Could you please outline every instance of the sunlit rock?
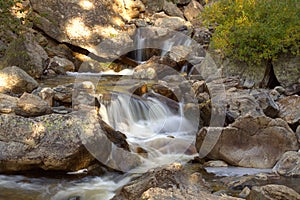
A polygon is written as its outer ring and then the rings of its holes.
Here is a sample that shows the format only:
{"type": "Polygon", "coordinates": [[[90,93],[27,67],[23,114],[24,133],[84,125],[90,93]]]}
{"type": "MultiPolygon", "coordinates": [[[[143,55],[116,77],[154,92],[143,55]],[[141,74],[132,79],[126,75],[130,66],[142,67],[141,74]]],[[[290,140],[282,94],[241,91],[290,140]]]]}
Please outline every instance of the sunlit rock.
{"type": "Polygon", "coordinates": [[[48,103],[40,98],[41,97],[31,94],[25,93],[18,99],[17,106],[15,112],[18,116],[19,115],[27,117],[38,116],[42,115],[49,114],[51,113],[51,109],[48,103]]]}
{"type": "Polygon", "coordinates": [[[24,71],[16,66],[11,66],[13,67],[8,67],[1,70],[0,71],[0,92],[3,93],[10,93],[21,94],[24,92],[31,92],[36,88],[38,87],[38,83],[30,76],[24,71]]]}

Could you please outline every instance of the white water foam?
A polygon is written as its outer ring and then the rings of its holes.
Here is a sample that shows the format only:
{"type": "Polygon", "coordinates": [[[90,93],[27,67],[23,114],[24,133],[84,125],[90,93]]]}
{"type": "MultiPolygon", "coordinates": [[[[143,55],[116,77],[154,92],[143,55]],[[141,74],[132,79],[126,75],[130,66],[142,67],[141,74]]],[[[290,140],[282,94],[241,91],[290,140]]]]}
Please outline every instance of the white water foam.
{"type": "Polygon", "coordinates": [[[69,76],[73,76],[75,77],[80,75],[85,76],[131,76],[133,73],[133,69],[125,69],[118,72],[114,72],[116,71],[110,70],[106,71],[97,73],[89,72],[67,72],[65,73],[69,76]]]}

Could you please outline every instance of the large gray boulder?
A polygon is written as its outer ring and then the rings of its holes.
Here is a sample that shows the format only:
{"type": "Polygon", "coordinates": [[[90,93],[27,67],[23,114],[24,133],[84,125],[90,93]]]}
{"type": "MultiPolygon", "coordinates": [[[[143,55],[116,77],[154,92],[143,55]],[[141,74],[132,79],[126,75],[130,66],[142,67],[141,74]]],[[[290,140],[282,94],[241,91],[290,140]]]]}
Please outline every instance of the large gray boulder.
{"type": "Polygon", "coordinates": [[[27,34],[22,35],[11,43],[7,50],[3,59],[4,60],[3,65],[5,67],[13,66],[17,66],[22,69],[34,78],[40,78],[43,73],[43,72],[46,67],[48,56],[44,49],[40,46],[36,40],[34,35],[30,33],[25,33],[27,34]]]}
{"type": "Polygon", "coordinates": [[[94,110],[90,110],[84,111],[79,111],[63,115],[53,114],[32,118],[27,118],[15,115],[3,114],[0,115],[0,172],[10,172],[39,169],[48,170],[74,171],[87,167],[96,160],[93,153],[97,153],[101,154],[104,161],[109,160],[113,146],[127,152],[129,149],[126,138],[122,133],[115,131],[103,122],[99,118],[94,110]],[[98,147],[102,149],[93,149],[96,151],[87,150],[89,145],[91,147],[98,147]]]}
{"type": "MultiPolygon", "coordinates": [[[[196,143],[197,149],[203,148],[209,144],[213,148],[208,153],[207,157],[214,159],[220,159],[232,165],[244,167],[263,168],[272,168],[275,164],[286,151],[298,150],[299,147],[295,133],[290,128],[286,122],[280,119],[272,119],[265,116],[259,116],[255,117],[247,115],[239,118],[232,124],[225,128],[217,127],[202,128],[197,136],[196,143]]],[[[207,155],[199,155],[203,157],[207,155]]]]}
{"type": "Polygon", "coordinates": [[[31,92],[36,88],[38,87],[38,83],[30,76],[23,70],[15,66],[11,66],[13,67],[7,67],[1,70],[0,71],[0,78],[1,82],[0,87],[0,93],[10,93],[21,94],[24,92],[31,92]]]}

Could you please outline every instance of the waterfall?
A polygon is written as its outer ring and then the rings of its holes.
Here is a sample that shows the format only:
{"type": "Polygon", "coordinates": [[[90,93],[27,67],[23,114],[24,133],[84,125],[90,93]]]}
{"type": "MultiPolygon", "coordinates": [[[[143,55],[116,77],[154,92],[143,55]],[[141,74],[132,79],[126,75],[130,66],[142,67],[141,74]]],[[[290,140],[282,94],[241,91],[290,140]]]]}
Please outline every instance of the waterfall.
{"type": "Polygon", "coordinates": [[[106,102],[102,102],[100,109],[100,114],[103,120],[115,129],[124,133],[127,137],[127,141],[134,147],[141,147],[148,152],[148,156],[154,159],[166,155],[180,153],[178,154],[184,153],[187,148],[193,143],[197,127],[194,127],[191,122],[187,120],[182,109],[183,105],[179,104],[177,108],[171,108],[156,98],[150,97],[151,96],[135,97],[124,94],[119,94],[113,99],[106,102]]]}

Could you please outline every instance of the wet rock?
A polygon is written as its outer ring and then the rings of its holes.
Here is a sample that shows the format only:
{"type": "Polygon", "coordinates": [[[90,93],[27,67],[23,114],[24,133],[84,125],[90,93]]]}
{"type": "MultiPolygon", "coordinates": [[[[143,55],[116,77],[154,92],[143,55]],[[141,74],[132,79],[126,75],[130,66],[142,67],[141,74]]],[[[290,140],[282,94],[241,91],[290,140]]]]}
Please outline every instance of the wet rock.
{"type": "Polygon", "coordinates": [[[205,163],[204,164],[205,167],[228,167],[228,164],[225,162],[221,160],[216,160],[214,161],[209,161],[205,163]]]}
{"type": "Polygon", "coordinates": [[[182,18],[184,18],[184,16],[182,12],[176,5],[176,4],[173,3],[169,1],[165,0],[164,3],[163,9],[167,15],[168,14],[170,16],[174,16],[182,18]]]}
{"type": "Polygon", "coordinates": [[[245,187],[239,194],[238,196],[241,198],[247,199],[245,198],[250,194],[251,190],[247,187],[245,187]]]}
{"type": "Polygon", "coordinates": [[[31,92],[36,88],[38,87],[38,83],[30,76],[24,71],[16,66],[11,66],[13,67],[8,67],[1,70],[0,71],[0,81],[1,79],[0,92],[3,93],[10,93],[21,94],[24,92],[31,92]]]}
{"type": "Polygon", "coordinates": [[[232,124],[224,128],[216,127],[202,128],[197,136],[196,142],[196,146],[201,157],[206,156],[211,159],[220,159],[232,165],[244,167],[263,168],[272,168],[275,164],[286,151],[298,150],[299,146],[294,132],[289,127],[287,123],[280,119],[273,119],[263,116],[254,117],[247,115],[243,117],[240,117],[232,124]]]}
{"type": "Polygon", "coordinates": [[[28,170],[33,170],[38,168],[48,170],[75,171],[86,168],[94,162],[97,152],[100,152],[105,161],[112,157],[111,154],[114,150],[112,149],[113,144],[123,147],[126,142],[122,136],[119,136],[117,132],[112,133],[111,127],[108,131],[105,126],[101,126],[102,121],[92,109],[88,111],[78,111],[63,115],[57,114],[53,114],[32,118],[25,118],[20,116],[4,114],[0,115],[0,167],[0,172],[8,172],[28,170]],[[114,138],[113,142],[109,140],[106,134],[110,134],[114,138]],[[96,148],[101,148],[100,150],[96,148]]]}
{"type": "Polygon", "coordinates": [[[18,98],[14,97],[4,94],[1,94],[0,92],[0,113],[6,113],[6,114],[10,113],[14,113],[15,110],[17,106],[18,98]]]}
{"type": "Polygon", "coordinates": [[[296,124],[300,124],[300,97],[296,95],[292,96],[289,96],[282,99],[278,101],[279,109],[280,107],[279,117],[283,119],[287,122],[292,125],[296,124]]]}
{"type": "Polygon", "coordinates": [[[300,152],[292,151],[288,151],[282,155],[280,159],[274,167],[273,170],[276,173],[285,176],[291,176],[300,177],[300,152]]]}
{"type": "Polygon", "coordinates": [[[35,41],[33,34],[27,33],[26,33],[11,43],[7,50],[3,59],[4,61],[4,67],[15,66],[17,66],[22,69],[34,78],[40,78],[43,73],[43,72],[46,67],[46,61],[48,58],[48,56],[44,49],[35,41]]]}
{"type": "Polygon", "coordinates": [[[201,192],[207,191],[207,186],[202,178],[200,173],[189,174],[187,171],[185,171],[182,165],[178,163],[174,163],[166,167],[162,167],[151,170],[147,172],[140,177],[134,180],[122,188],[119,194],[117,194],[112,200],[125,199],[139,199],[144,197],[147,199],[152,199],[146,196],[151,193],[145,191],[153,188],[158,188],[165,191],[169,189],[176,189],[180,193],[186,194],[186,190],[187,191],[194,196],[199,194],[201,192]]]}
{"type": "Polygon", "coordinates": [[[46,101],[44,101],[38,96],[31,94],[25,93],[18,99],[17,106],[15,112],[18,115],[24,116],[26,117],[39,116],[52,113],[51,112],[51,109],[49,105],[46,101]]]}
{"type": "Polygon", "coordinates": [[[67,59],[65,58],[61,58],[56,56],[52,58],[51,57],[48,68],[53,70],[56,74],[66,74],[67,71],[75,71],[75,67],[73,63],[67,59]]]}
{"type": "Polygon", "coordinates": [[[300,198],[300,194],[295,191],[292,189],[283,185],[264,185],[266,186],[258,187],[253,187],[250,193],[246,199],[249,200],[280,200],[284,199],[289,200],[299,200],[300,198]]]}
{"type": "Polygon", "coordinates": [[[299,84],[298,80],[300,79],[300,66],[299,68],[300,62],[300,56],[285,55],[281,55],[277,60],[273,62],[273,64],[274,72],[277,78],[281,85],[281,86],[286,87],[290,86],[294,84],[299,84]]]}
{"type": "Polygon", "coordinates": [[[184,9],[184,14],[185,18],[189,21],[193,21],[193,20],[198,18],[199,17],[201,12],[202,12],[204,8],[203,7],[200,3],[194,0],[192,0],[184,9]]]}

